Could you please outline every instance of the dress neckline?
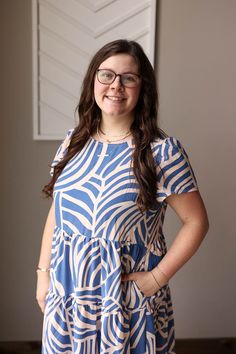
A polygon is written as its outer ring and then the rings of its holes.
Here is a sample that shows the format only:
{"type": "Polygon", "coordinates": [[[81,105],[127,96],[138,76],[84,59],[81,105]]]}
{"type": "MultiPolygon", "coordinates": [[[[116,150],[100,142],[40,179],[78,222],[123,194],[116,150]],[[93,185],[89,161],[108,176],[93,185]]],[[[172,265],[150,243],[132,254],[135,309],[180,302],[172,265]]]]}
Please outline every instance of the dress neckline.
{"type": "Polygon", "coordinates": [[[130,139],[122,142],[116,143],[118,142],[113,142],[109,143],[105,141],[100,141],[91,136],[90,135],[90,139],[97,143],[101,145],[102,143],[102,145],[111,146],[120,146],[124,145],[133,146],[133,138],[130,139]]]}

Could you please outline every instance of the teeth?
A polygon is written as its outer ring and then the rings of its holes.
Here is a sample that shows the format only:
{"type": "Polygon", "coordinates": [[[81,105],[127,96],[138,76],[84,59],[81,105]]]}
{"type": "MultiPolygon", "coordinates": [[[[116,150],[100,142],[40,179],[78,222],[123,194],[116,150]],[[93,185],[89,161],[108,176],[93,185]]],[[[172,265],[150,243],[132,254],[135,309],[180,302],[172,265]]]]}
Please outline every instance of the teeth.
{"type": "Polygon", "coordinates": [[[107,98],[113,101],[121,101],[124,99],[120,97],[107,96],[107,98]]]}

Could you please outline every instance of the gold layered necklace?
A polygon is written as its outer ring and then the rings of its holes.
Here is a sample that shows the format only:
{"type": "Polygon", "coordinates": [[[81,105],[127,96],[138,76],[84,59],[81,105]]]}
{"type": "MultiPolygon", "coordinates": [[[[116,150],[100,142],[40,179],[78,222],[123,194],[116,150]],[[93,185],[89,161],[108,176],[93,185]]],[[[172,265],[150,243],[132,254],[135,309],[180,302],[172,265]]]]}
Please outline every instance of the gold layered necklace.
{"type": "MultiPolygon", "coordinates": [[[[123,140],[130,135],[131,135],[131,132],[129,131],[122,135],[116,135],[113,137],[119,137],[119,139],[111,139],[113,140],[106,138],[102,138],[99,132],[99,128],[97,125],[97,134],[100,140],[102,140],[108,143],[114,142],[118,141],[123,140]]],[[[107,134],[103,132],[100,130],[103,133],[101,134],[107,135],[107,134]]]]}

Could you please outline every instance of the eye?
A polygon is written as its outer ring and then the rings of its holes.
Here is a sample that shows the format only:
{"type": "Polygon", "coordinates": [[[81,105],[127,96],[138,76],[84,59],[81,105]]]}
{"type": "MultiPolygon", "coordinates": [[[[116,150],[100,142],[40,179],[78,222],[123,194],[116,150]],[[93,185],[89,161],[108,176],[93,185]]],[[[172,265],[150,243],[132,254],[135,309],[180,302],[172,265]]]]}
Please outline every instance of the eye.
{"type": "Polygon", "coordinates": [[[138,82],[138,76],[131,74],[124,74],[123,76],[123,80],[127,83],[134,83],[138,82]]]}
{"type": "Polygon", "coordinates": [[[111,71],[104,70],[100,70],[102,71],[99,71],[99,76],[101,79],[106,80],[108,81],[113,79],[114,75],[111,71]]]}

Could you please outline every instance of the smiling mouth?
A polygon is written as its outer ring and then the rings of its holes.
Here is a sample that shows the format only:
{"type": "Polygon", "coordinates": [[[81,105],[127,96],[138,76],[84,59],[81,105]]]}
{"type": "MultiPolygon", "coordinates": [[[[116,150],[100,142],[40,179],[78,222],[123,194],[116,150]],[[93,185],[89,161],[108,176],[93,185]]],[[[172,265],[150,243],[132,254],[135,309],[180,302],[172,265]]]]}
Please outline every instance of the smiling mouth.
{"type": "Polygon", "coordinates": [[[124,97],[110,96],[105,96],[106,98],[114,102],[120,102],[126,99],[124,97]]]}

